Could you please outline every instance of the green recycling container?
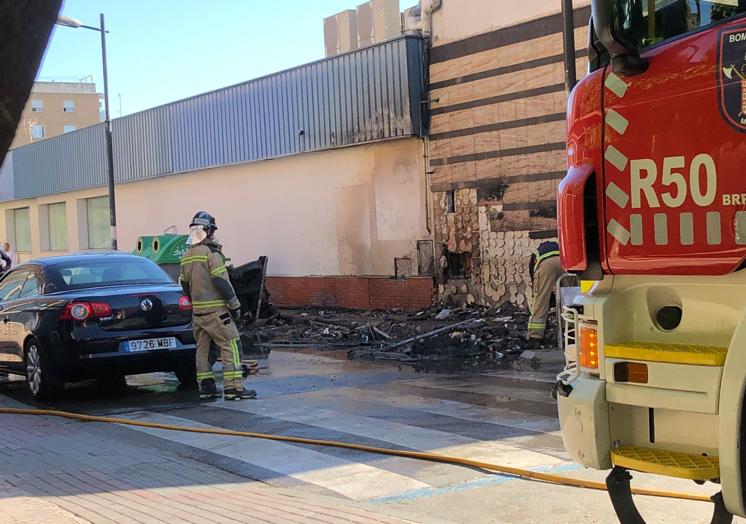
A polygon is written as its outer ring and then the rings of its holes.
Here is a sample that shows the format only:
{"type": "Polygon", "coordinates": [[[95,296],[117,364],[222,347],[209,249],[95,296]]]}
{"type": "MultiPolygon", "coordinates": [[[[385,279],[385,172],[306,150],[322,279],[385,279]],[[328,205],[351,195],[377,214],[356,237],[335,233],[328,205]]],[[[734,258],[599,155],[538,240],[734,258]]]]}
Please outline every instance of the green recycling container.
{"type": "Polygon", "coordinates": [[[188,235],[167,234],[152,236],[142,236],[138,238],[134,254],[145,257],[161,266],[175,281],[178,279],[180,268],[180,259],[188,249],[188,235]]]}

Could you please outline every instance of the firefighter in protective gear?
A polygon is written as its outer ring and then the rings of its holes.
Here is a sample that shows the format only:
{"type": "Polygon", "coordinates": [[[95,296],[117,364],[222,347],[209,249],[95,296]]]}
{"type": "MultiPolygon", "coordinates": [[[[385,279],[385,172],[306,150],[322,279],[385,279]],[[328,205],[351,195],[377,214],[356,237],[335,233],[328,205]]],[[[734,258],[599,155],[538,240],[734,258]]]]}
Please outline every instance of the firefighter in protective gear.
{"type": "Polygon", "coordinates": [[[238,400],[257,397],[254,390],[244,391],[241,361],[241,341],[235,322],[240,318],[240,303],[230,282],[221,247],[213,236],[217,228],[214,217],[202,210],[195,215],[190,226],[190,247],[181,259],[180,282],[185,292],[192,302],[193,310],[193,330],[197,345],[196,358],[196,367],[201,399],[220,398],[209,360],[210,347],[213,342],[220,348],[223,367],[224,387],[223,396],[225,400],[238,400]]]}
{"type": "Polygon", "coordinates": [[[533,296],[531,307],[531,315],[528,322],[528,334],[529,340],[540,342],[544,339],[546,324],[551,298],[555,290],[556,282],[564,272],[560,263],[558,242],[548,241],[540,244],[531,257],[529,268],[529,272],[532,280],[533,296]]]}

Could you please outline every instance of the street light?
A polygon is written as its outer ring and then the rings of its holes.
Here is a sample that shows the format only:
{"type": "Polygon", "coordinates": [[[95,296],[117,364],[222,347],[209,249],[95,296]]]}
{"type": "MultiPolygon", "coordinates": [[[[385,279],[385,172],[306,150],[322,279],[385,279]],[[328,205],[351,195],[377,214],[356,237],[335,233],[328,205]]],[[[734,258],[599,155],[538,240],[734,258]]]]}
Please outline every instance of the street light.
{"type": "Polygon", "coordinates": [[[113,151],[110,114],[108,84],[108,77],[106,51],[106,34],[104,14],[100,13],[100,27],[85,25],[77,19],[65,16],[59,16],[56,23],[57,25],[75,28],[82,28],[96,31],[100,33],[101,37],[101,45],[103,72],[105,116],[105,130],[107,162],[108,192],[110,213],[111,239],[111,248],[117,251],[117,228],[116,221],[115,188],[113,161],[113,151]]]}

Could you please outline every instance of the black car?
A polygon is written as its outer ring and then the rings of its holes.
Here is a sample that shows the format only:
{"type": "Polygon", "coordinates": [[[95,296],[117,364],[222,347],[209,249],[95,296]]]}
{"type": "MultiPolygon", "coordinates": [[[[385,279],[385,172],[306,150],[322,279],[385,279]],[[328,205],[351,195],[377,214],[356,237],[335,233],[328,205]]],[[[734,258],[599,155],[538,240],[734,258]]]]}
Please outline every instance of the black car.
{"type": "Polygon", "coordinates": [[[24,263],[12,269],[0,281],[0,371],[25,375],[31,392],[36,399],[49,398],[64,388],[64,383],[100,377],[110,384],[123,383],[125,375],[174,370],[182,384],[192,386],[195,382],[195,343],[191,328],[192,305],[179,286],[155,263],[139,256],[116,253],[86,253],[46,258],[24,263]]]}

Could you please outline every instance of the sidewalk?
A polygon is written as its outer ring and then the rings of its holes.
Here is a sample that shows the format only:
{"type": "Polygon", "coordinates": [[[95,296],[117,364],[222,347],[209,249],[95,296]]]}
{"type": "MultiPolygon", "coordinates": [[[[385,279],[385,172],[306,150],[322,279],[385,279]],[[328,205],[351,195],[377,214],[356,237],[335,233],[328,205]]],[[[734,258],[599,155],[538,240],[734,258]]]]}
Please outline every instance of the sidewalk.
{"type": "MultiPolygon", "coordinates": [[[[190,458],[188,448],[179,454],[137,445],[137,441],[126,438],[130,430],[116,426],[88,424],[49,417],[0,415],[0,523],[37,523],[128,522],[151,523],[159,522],[222,523],[245,522],[377,522],[386,523],[403,521],[356,507],[340,499],[296,493],[266,485],[216,468],[190,458]]],[[[1,395],[0,407],[27,407],[1,395]]]]}

